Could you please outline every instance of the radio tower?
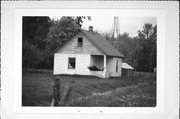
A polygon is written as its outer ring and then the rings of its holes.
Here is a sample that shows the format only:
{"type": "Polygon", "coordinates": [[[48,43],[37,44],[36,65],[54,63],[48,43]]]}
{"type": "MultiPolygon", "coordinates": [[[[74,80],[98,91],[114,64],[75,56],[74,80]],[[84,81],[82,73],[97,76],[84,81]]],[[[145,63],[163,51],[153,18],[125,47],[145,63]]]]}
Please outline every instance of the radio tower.
{"type": "Polygon", "coordinates": [[[115,18],[114,16],[113,29],[113,34],[112,34],[114,38],[117,38],[120,33],[119,20],[120,19],[116,16],[115,18]]]}

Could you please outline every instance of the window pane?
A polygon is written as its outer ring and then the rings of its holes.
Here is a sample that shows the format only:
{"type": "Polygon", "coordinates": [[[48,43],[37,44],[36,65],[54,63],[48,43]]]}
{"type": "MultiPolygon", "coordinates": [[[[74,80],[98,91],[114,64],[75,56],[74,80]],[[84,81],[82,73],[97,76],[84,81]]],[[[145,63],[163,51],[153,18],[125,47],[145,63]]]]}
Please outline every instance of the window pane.
{"type": "Polygon", "coordinates": [[[118,72],[118,61],[117,59],[116,66],[116,72],[118,72]]]}
{"type": "Polygon", "coordinates": [[[68,67],[70,69],[75,69],[75,58],[69,58],[68,67]]]}
{"type": "Polygon", "coordinates": [[[75,58],[69,58],[69,62],[75,62],[75,58]]]}
{"type": "Polygon", "coordinates": [[[78,47],[82,47],[83,43],[83,39],[84,38],[80,37],[78,39],[78,47]]]}

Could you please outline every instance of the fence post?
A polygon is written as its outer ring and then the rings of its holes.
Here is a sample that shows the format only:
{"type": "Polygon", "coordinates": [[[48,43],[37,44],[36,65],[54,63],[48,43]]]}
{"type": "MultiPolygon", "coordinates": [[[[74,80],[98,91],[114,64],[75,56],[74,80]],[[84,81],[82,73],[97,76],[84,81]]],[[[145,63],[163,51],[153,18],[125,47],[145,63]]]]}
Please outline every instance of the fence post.
{"type": "Polygon", "coordinates": [[[60,81],[57,77],[55,80],[54,78],[53,89],[53,95],[52,99],[51,106],[58,106],[58,105],[60,101],[60,81]]]}

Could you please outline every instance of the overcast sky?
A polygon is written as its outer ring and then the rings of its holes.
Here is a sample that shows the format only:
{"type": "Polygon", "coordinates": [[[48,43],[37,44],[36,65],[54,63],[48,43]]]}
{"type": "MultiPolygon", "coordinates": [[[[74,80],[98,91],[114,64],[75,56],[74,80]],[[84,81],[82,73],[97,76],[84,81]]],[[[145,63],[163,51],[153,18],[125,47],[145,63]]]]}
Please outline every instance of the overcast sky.
{"type": "MultiPolygon", "coordinates": [[[[142,30],[144,24],[146,23],[150,23],[154,25],[157,24],[156,17],[119,17],[120,34],[124,33],[125,32],[126,32],[130,34],[130,36],[137,36],[137,32],[138,30],[142,30]]],[[[85,20],[84,21],[82,25],[83,30],[84,29],[88,29],[89,26],[93,26],[93,29],[101,33],[107,33],[112,32],[113,25],[113,21],[114,17],[110,16],[111,17],[105,16],[91,16],[91,21],[85,20]]],[[[58,19],[62,17],[51,17],[49,18],[53,18],[58,19]]]]}

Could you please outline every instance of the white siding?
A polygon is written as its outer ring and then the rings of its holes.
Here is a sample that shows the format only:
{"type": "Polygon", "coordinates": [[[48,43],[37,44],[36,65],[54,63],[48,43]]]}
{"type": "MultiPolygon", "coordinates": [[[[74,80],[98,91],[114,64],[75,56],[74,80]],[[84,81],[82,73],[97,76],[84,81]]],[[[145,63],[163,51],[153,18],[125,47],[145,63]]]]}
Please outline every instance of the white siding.
{"type": "Polygon", "coordinates": [[[77,55],[77,60],[76,64],[77,64],[76,74],[87,75],[89,75],[89,71],[88,66],[90,66],[90,55],[77,55]]]}
{"type": "Polygon", "coordinates": [[[90,64],[90,55],[80,54],[61,54],[55,53],[54,56],[54,73],[55,75],[60,74],[76,74],[85,75],[89,75],[89,69],[87,68],[90,64]],[[75,57],[76,59],[76,64],[75,69],[68,69],[68,58],[71,57],[75,57]]]}
{"type": "Polygon", "coordinates": [[[114,62],[113,57],[107,57],[107,73],[105,73],[109,76],[108,77],[113,75],[114,73],[114,62]]]}
{"type": "Polygon", "coordinates": [[[121,76],[121,72],[122,58],[108,57],[107,60],[107,76],[114,77],[120,77],[121,76]],[[118,60],[118,72],[116,72],[116,63],[118,60]]]}
{"type": "Polygon", "coordinates": [[[113,58],[114,62],[114,75],[112,76],[121,76],[121,72],[122,60],[121,58],[113,58]],[[118,60],[118,72],[116,72],[116,63],[118,60]]]}
{"type": "Polygon", "coordinates": [[[57,53],[68,54],[89,54],[94,55],[92,54],[97,55],[103,55],[103,53],[90,42],[82,33],[79,33],[76,35],[69,41],[65,44],[59,49],[55,52],[57,53]],[[78,38],[81,37],[83,38],[83,42],[82,47],[78,47],[78,38]]]}

